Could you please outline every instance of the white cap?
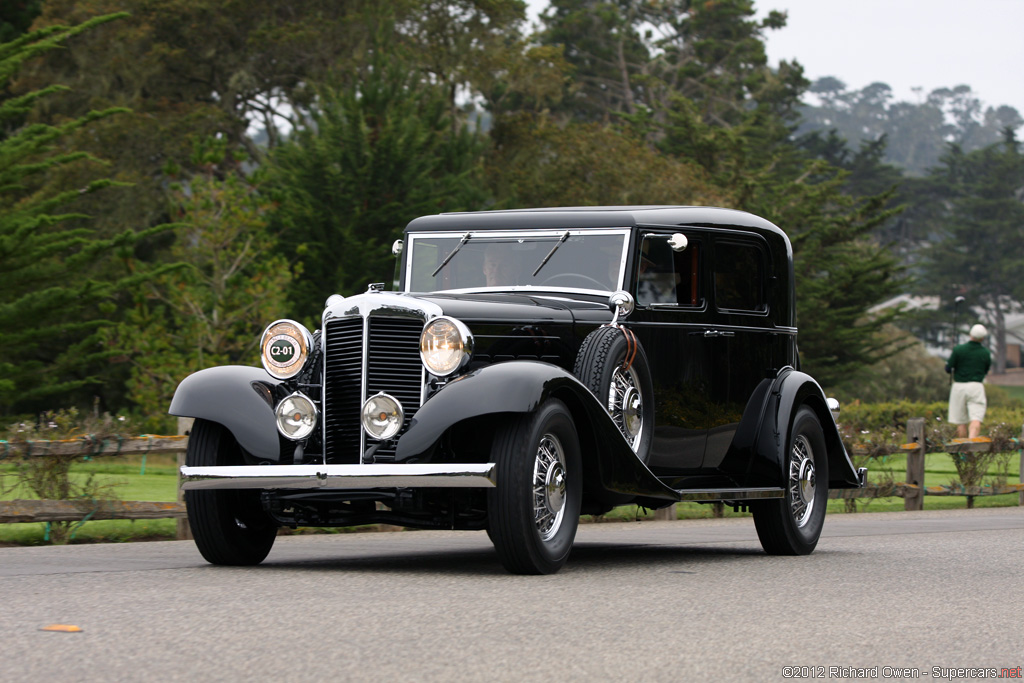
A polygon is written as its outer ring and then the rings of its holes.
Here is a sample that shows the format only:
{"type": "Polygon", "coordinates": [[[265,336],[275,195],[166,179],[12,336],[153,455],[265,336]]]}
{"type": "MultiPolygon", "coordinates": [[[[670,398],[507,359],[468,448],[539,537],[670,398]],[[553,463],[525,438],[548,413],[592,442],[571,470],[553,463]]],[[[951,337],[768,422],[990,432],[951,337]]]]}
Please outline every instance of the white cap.
{"type": "Polygon", "coordinates": [[[969,335],[972,340],[979,341],[983,340],[987,335],[987,330],[983,325],[979,324],[975,324],[970,330],[969,335]]]}

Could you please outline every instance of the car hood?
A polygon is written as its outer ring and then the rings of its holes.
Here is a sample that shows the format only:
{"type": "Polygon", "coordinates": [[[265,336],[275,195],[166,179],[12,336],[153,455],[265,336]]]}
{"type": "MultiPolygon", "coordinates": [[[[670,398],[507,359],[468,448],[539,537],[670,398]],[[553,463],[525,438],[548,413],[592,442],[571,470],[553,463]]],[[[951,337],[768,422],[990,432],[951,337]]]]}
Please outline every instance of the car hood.
{"type": "Polygon", "coordinates": [[[472,294],[442,294],[410,295],[417,298],[435,303],[449,316],[469,322],[487,323],[492,322],[527,322],[541,324],[562,322],[571,324],[581,314],[588,318],[605,311],[610,319],[611,312],[607,303],[591,300],[571,299],[554,295],[545,295],[514,293],[476,293],[472,294]]]}
{"type": "Polygon", "coordinates": [[[578,320],[611,319],[609,304],[596,297],[590,300],[571,298],[555,294],[493,293],[425,293],[369,292],[349,297],[332,296],[328,301],[324,319],[361,313],[365,314],[372,310],[411,308],[424,311],[428,318],[445,315],[467,322],[484,323],[525,322],[539,324],[571,324],[578,320]]]}

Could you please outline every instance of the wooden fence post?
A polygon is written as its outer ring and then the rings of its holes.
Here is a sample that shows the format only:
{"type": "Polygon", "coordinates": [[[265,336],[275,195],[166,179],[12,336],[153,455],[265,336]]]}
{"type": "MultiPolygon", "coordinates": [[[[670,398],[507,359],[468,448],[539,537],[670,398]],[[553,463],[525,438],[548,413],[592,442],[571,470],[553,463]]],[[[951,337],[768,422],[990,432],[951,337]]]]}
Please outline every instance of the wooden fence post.
{"type": "MultiPolygon", "coordinates": [[[[181,540],[190,540],[193,538],[187,517],[185,518],[178,518],[176,521],[176,539],[181,540]]],[[[192,428],[193,418],[187,418],[179,417],[177,422],[179,435],[189,434],[192,428]]],[[[177,453],[177,463],[179,468],[184,465],[186,456],[184,452],[177,453]]],[[[177,501],[183,501],[183,493],[180,488],[180,474],[179,472],[178,479],[177,501]]]]}
{"type": "Polygon", "coordinates": [[[910,418],[907,422],[907,443],[916,443],[919,447],[907,451],[906,483],[919,488],[907,490],[904,498],[906,511],[912,511],[923,510],[925,463],[925,447],[924,418],[910,418]]]}
{"type": "Polygon", "coordinates": [[[654,513],[654,520],[677,520],[677,504],[673,502],[670,506],[658,509],[654,513]]]}
{"type": "MultiPolygon", "coordinates": [[[[1018,443],[1020,450],[1020,459],[1019,482],[1024,484],[1024,425],[1022,425],[1021,434],[1018,443]]],[[[1019,494],[1019,499],[1018,503],[1020,506],[1024,506],[1024,490],[1021,490],[1019,494]]]]}

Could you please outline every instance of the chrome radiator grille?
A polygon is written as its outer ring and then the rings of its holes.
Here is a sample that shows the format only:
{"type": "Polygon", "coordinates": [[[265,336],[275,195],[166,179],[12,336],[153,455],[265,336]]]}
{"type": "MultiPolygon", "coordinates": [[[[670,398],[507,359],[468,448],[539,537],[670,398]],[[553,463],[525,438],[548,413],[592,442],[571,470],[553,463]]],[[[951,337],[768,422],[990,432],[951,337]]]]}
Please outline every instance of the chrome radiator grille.
{"type": "Polygon", "coordinates": [[[424,371],[419,356],[419,338],[424,322],[418,318],[373,315],[364,320],[361,316],[328,321],[324,335],[325,373],[324,382],[324,432],[325,455],[328,463],[393,462],[395,450],[393,445],[380,443],[364,435],[360,425],[359,411],[366,398],[380,392],[390,394],[402,404],[405,414],[402,433],[420,406],[424,371]],[[364,342],[366,363],[365,374],[363,366],[364,342]]]}

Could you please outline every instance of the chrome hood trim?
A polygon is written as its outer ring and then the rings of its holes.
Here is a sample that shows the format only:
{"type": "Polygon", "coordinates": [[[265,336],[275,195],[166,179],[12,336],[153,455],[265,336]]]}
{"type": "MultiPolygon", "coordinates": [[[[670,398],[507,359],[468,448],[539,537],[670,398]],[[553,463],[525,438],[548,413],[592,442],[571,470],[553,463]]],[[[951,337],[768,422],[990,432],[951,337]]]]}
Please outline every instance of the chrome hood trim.
{"type": "Polygon", "coordinates": [[[353,489],[427,487],[448,488],[490,488],[496,486],[495,463],[476,464],[391,464],[325,465],[209,466],[205,467],[185,466],[180,467],[182,490],[228,489],[353,489]]]}
{"type": "Polygon", "coordinates": [[[418,317],[426,322],[443,314],[441,307],[431,302],[407,295],[390,292],[375,291],[346,297],[335,295],[328,298],[322,317],[322,324],[332,319],[359,316],[365,318],[371,315],[388,315],[418,317]]]}

